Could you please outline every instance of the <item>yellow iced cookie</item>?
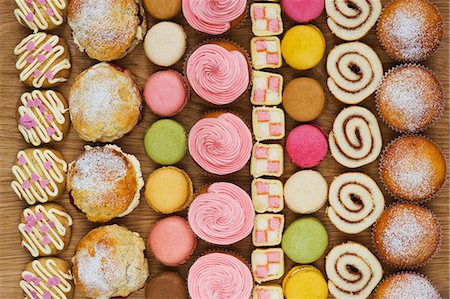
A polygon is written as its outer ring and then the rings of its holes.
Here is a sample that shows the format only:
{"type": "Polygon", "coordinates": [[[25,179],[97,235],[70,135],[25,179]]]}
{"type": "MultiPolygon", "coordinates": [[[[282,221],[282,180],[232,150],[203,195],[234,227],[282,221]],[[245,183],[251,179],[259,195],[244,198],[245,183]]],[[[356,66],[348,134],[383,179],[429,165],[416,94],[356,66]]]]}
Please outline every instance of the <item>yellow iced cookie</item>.
{"type": "Polygon", "coordinates": [[[326,299],[328,296],[328,292],[327,283],[324,278],[321,272],[316,268],[312,266],[308,265],[303,265],[301,266],[297,266],[291,269],[286,275],[282,283],[283,292],[285,297],[288,299],[326,299]]]}
{"type": "Polygon", "coordinates": [[[313,25],[307,24],[309,25],[298,25],[293,27],[287,31],[282,41],[281,46],[282,54],[287,64],[296,69],[301,70],[305,70],[310,69],[317,65],[321,60],[325,52],[326,45],[324,37],[321,31],[313,25]]]}

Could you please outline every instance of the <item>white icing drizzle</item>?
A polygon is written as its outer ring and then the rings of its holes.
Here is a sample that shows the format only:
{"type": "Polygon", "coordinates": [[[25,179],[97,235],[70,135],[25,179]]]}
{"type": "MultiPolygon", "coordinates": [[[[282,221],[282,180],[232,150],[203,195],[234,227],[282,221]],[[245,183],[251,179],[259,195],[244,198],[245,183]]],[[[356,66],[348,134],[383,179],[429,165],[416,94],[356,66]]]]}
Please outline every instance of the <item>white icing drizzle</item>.
{"type": "Polygon", "coordinates": [[[11,183],[11,187],[19,198],[26,201],[30,206],[38,202],[43,203],[48,201],[52,197],[56,197],[60,190],[57,185],[63,183],[65,180],[67,169],[67,164],[64,160],[59,158],[55,153],[48,149],[33,149],[33,162],[26,154],[23,150],[18,152],[17,158],[23,157],[26,163],[22,165],[17,164],[12,167],[12,172],[15,178],[15,180],[11,183]],[[44,189],[39,182],[41,181],[31,182],[30,178],[33,173],[44,175],[43,179],[49,180],[44,189]],[[46,162],[50,162],[52,166],[50,169],[46,169],[43,164],[46,162]],[[22,186],[25,181],[29,181],[30,188],[25,188],[22,186]],[[36,169],[36,165],[40,170],[36,169]]]}
{"type": "Polygon", "coordinates": [[[61,141],[65,135],[59,127],[66,122],[66,118],[64,115],[68,110],[58,95],[54,91],[50,90],[43,91],[37,90],[24,93],[21,97],[21,104],[18,109],[19,117],[22,117],[27,114],[31,116],[35,120],[36,124],[35,128],[28,129],[19,124],[18,129],[23,136],[26,142],[38,147],[42,143],[48,143],[52,141],[61,141]],[[29,107],[27,103],[35,99],[40,99],[47,112],[53,116],[53,120],[49,122],[44,113],[37,107],[29,107]],[[55,132],[50,137],[47,131],[48,126],[49,127],[53,128],[55,132]]]}
{"type": "Polygon", "coordinates": [[[51,85],[67,81],[67,79],[56,76],[60,71],[71,68],[71,64],[68,58],[62,60],[58,63],[55,63],[59,58],[65,54],[65,49],[63,45],[58,45],[60,38],[56,35],[49,35],[43,32],[39,32],[26,37],[15,47],[14,52],[15,56],[19,56],[15,66],[20,71],[21,71],[19,75],[20,81],[26,81],[30,76],[34,76],[32,83],[33,86],[38,88],[42,87],[46,79],[51,85]],[[53,78],[46,78],[46,74],[49,70],[53,74],[53,78]],[[46,58],[41,62],[36,58],[40,54],[46,58]],[[30,56],[36,57],[31,63],[26,60],[30,56]],[[49,52],[45,49],[47,44],[50,44],[52,48],[49,52]],[[27,48],[29,43],[33,43],[34,47],[32,50],[27,48]],[[39,75],[35,76],[35,71],[41,72],[39,75]]]}
{"type": "Polygon", "coordinates": [[[64,20],[63,11],[67,5],[66,0],[46,0],[43,4],[41,1],[31,0],[15,0],[18,7],[14,10],[14,14],[19,23],[28,27],[35,33],[41,30],[47,30],[49,27],[48,19],[49,21],[57,26],[62,24],[64,20]],[[48,14],[46,9],[51,9],[53,15],[48,14]],[[32,20],[28,20],[26,16],[33,15],[32,20]]]}
{"type": "Polygon", "coordinates": [[[69,214],[60,210],[51,207],[48,211],[44,205],[38,205],[33,209],[28,208],[23,211],[24,219],[28,216],[36,217],[37,213],[41,213],[44,217],[33,225],[30,232],[26,232],[26,223],[20,223],[18,228],[23,237],[22,241],[22,245],[30,252],[33,257],[38,257],[40,252],[48,256],[52,252],[52,248],[51,244],[59,251],[63,250],[65,246],[64,240],[61,238],[67,235],[67,230],[66,226],[62,224],[57,217],[58,216],[66,218],[68,227],[73,225],[73,220],[69,214]],[[42,241],[43,235],[48,235],[50,242],[50,244],[45,245],[42,241]],[[48,233],[46,234],[42,232],[42,227],[44,226],[48,227],[48,233]]]}
{"type": "Polygon", "coordinates": [[[47,259],[45,265],[39,260],[32,261],[32,266],[33,272],[27,271],[22,271],[22,279],[19,284],[22,290],[27,297],[28,298],[34,298],[32,293],[35,293],[35,299],[45,299],[44,293],[48,291],[52,297],[49,298],[68,299],[67,294],[71,292],[72,288],[71,281],[73,277],[70,271],[66,272],[61,271],[56,263],[54,259],[47,259]],[[24,278],[27,275],[36,276],[40,278],[40,283],[36,285],[32,282],[26,282],[24,278]],[[59,283],[50,287],[47,284],[48,279],[56,276],[59,279],[59,283]]]}

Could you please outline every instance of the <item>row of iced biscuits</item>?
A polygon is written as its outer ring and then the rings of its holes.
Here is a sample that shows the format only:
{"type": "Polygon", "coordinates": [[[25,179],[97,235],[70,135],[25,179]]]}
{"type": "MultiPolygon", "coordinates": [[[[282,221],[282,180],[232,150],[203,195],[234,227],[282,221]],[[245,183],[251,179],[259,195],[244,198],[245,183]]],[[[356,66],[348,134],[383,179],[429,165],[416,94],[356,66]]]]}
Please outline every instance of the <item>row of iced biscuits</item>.
{"type": "MultiPolygon", "coordinates": [[[[74,291],[74,286],[70,263],[59,258],[51,257],[61,252],[70,244],[72,219],[63,206],[45,201],[56,199],[62,193],[67,165],[60,154],[47,149],[37,149],[22,150],[17,154],[18,160],[12,171],[16,179],[11,185],[16,194],[31,206],[23,210],[18,228],[22,239],[22,246],[36,259],[28,263],[21,275],[20,287],[27,298],[41,298],[45,299],[71,297],[74,291]]],[[[37,31],[54,29],[64,23],[64,13],[68,2],[57,0],[35,1],[16,0],[18,8],[13,12],[20,23],[35,32],[22,40],[13,51],[18,56],[16,67],[20,72],[20,81],[31,87],[40,88],[52,87],[66,81],[70,73],[71,65],[70,53],[65,41],[58,36],[37,31]]],[[[70,126],[67,103],[59,92],[51,90],[34,90],[21,95],[18,105],[18,129],[27,143],[37,146],[54,141],[62,141],[70,126]]]]}
{"type": "Polygon", "coordinates": [[[281,6],[277,3],[253,3],[250,7],[250,13],[252,24],[252,30],[255,36],[251,41],[251,50],[253,70],[252,75],[252,87],[250,102],[254,105],[252,113],[252,121],[253,133],[257,142],[253,147],[251,163],[251,171],[254,178],[251,188],[252,199],[256,213],[252,236],[253,246],[266,248],[256,248],[251,255],[252,274],[257,285],[253,289],[253,298],[283,298],[282,288],[276,284],[260,284],[281,278],[284,274],[284,253],[282,249],[274,246],[280,246],[285,221],[283,214],[275,214],[283,211],[284,206],[283,185],[280,180],[261,178],[261,176],[280,177],[283,173],[284,155],[282,146],[278,144],[270,144],[260,143],[261,141],[280,140],[285,137],[285,115],[283,110],[277,107],[282,101],[283,75],[259,70],[266,68],[276,68],[281,67],[282,61],[279,40],[276,36],[283,32],[283,22],[281,16],[281,6]]]}

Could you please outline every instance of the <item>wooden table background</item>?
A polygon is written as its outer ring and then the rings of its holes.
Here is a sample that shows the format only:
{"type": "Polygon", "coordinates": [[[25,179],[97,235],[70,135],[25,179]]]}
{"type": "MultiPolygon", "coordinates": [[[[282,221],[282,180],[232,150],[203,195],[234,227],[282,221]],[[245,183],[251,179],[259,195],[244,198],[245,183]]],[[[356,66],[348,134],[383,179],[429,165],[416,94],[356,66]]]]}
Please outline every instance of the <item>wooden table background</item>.
{"type": "MultiPolygon", "coordinates": [[[[1,298],[18,298],[22,296],[18,284],[21,272],[25,264],[31,260],[31,256],[19,245],[21,241],[17,227],[22,209],[26,207],[26,203],[17,199],[10,187],[12,176],[10,170],[18,150],[28,147],[17,130],[16,117],[16,103],[23,92],[30,89],[19,82],[13,52],[15,45],[30,32],[18,24],[13,15],[14,1],[0,0],[0,80],[1,84],[0,137],[0,288],[1,298]]],[[[443,240],[440,252],[426,266],[418,270],[428,276],[438,288],[443,298],[449,298],[449,192],[447,184],[438,196],[426,205],[434,211],[442,224],[443,240]]],[[[142,120],[131,134],[117,141],[124,151],[136,155],[140,161],[145,179],[158,166],[145,154],[142,139],[146,128],[158,118],[145,106],[142,120]]],[[[446,22],[445,35],[443,42],[435,55],[423,63],[436,72],[444,87],[447,97],[449,90],[449,0],[435,0],[446,22]]],[[[220,178],[209,177],[187,156],[177,165],[189,173],[196,187],[215,181],[230,181],[239,185],[249,192],[251,179],[249,173],[249,165],[236,174],[220,178]]],[[[153,223],[163,216],[151,210],[143,197],[140,205],[128,216],[116,219],[110,222],[126,225],[129,229],[139,232],[144,239],[153,223]]],[[[66,207],[74,219],[73,234],[70,247],[59,256],[70,261],[78,242],[86,233],[97,225],[88,222],[85,217],[69,204],[67,192],[56,202],[66,207]]],[[[141,43],[131,54],[116,63],[131,70],[141,87],[150,74],[159,68],[154,66],[146,57],[141,43]]],[[[72,74],[69,81],[56,88],[66,96],[75,77],[86,68],[97,63],[78,51],[71,37],[69,27],[65,24],[55,32],[63,35],[68,42],[72,53],[72,74]]],[[[329,221],[322,209],[313,215],[326,225],[330,239],[327,251],[333,246],[347,240],[353,240],[364,244],[373,250],[369,229],[357,235],[347,235],[338,231],[329,221]]],[[[194,95],[185,109],[174,118],[182,123],[188,131],[203,113],[215,108],[194,95]]],[[[424,133],[438,143],[448,157],[449,145],[449,117],[447,103],[446,112],[438,123],[424,133]]],[[[61,151],[69,163],[82,152],[84,143],[72,128],[64,141],[51,146],[61,151]]],[[[325,56],[321,63],[312,70],[304,71],[296,71],[286,65],[276,71],[283,74],[286,82],[298,76],[309,76],[317,79],[326,87],[325,56]]],[[[314,123],[320,125],[329,134],[334,118],[344,106],[327,91],[327,102],[324,112],[314,123]]],[[[328,154],[326,158],[317,168],[331,184],[333,177],[348,170],[340,165],[328,154]]],[[[247,19],[241,28],[232,31],[222,37],[232,39],[249,50],[249,41],[252,36],[250,19],[247,19]]],[[[242,98],[225,108],[237,112],[251,124],[251,105],[248,99],[249,95],[245,94],[242,98]]],[[[192,50],[198,43],[211,37],[196,31],[189,27],[181,15],[175,21],[183,25],[188,33],[188,51],[192,50]]],[[[373,47],[380,57],[386,70],[395,65],[386,55],[379,44],[372,29],[370,34],[361,40],[373,47]]],[[[326,55],[334,45],[342,42],[333,35],[326,25],[325,12],[321,17],[311,22],[319,27],[325,35],[327,46],[326,55]]],[[[207,250],[214,248],[199,240],[197,250],[186,264],[171,269],[179,272],[186,277],[188,268],[198,256],[207,250]]],[[[245,240],[225,248],[239,253],[248,260],[253,247],[249,236],[245,240]]],[[[379,183],[376,161],[367,166],[357,169],[370,175],[379,183]]],[[[147,253],[151,276],[165,268],[147,253]]],[[[298,169],[286,158],[283,182],[298,169]]],[[[384,143],[397,136],[380,121],[384,143]]],[[[372,96],[360,104],[374,112],[374,97],[372,96]]],[[[287,225],[294,219],[301,216],[284,209],[287,225]]],[[[287,132],[298,124],[287,116],[287,132]]],[[[313,264],[323,271],[324,257],[313,264]]],[[[144,298],[144,290],[131,295],[131,298],[144,298]]],[[[286,272],[293,266],[292,262],[286,257],[286,272]]],[[[293,23],[284,18],[285,29],[291,27],[293,23]]],[[[182,61],[172,68],[182,71],[182,61]]],[[[392,273],[392,269],[384,265],[385,274],[392,273]]],[[[388,205],[393,201],[384,191],[388,205]]],[[[74,298],[82,298],[78,291],[74,298]]],[[[151,24],[156,21],[152,18],[148,17],[151,24]]],[[[177,213],[185,217],[185,212],[177,213]]]]}

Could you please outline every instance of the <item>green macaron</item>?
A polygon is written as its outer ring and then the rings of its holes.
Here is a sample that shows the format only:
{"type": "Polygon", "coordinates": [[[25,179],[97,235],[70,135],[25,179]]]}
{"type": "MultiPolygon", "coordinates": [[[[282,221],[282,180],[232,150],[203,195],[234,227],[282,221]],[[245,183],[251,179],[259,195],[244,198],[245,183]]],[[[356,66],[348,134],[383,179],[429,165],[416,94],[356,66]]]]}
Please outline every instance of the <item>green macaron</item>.
{"type": "Polygon", "coordinates": [[[328,235],[324,226],[320,221],[313,217],[305,217],[296,220],[290,224],[283,234],[282,243],[282,249],[289,258],[294,261],[301,264],[308,264],[313,262],[320,258],[324,253],[328,244],[328,235]]]}
{"type": "Polygon", "coordinates": [[[187,135],[186,131],[182,125],[175,121],[170,119],[163,119],[157,121],[150,126],[146,132],[144,138],[144,145],[146,152],[151,159],[155,162],[162,165],[172,165],[177,163],[186,155],[187,149],[187,135]]]}

